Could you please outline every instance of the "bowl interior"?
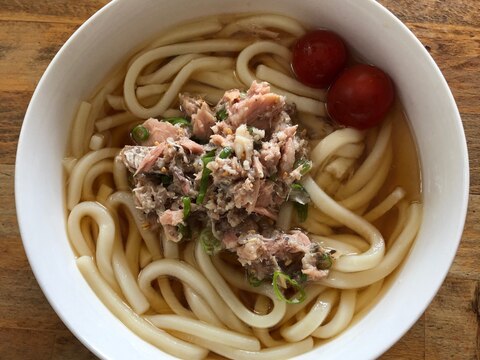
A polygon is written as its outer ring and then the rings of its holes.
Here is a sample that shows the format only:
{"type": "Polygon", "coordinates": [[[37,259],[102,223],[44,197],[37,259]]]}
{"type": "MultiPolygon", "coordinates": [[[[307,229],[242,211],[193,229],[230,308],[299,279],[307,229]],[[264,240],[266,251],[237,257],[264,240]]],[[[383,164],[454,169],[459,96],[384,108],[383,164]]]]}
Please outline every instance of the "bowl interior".
{"type": "Polygon", "coordinates": [[[51,304],[66,324],[85,345],[102,358],[129,359],[140,354],[143,359],[159,359],[159,351],[133,334],[103,306],[77,270],[73,253],[66,236],[64,182],[61,165],[73,116],[81,100],[86,99],[111,70],[135,48],[162,30],[178,22],[219,13],[250,12],[273,12],[289,15],[313,27],[325,27],[338,32],[362,57],[387,71],[393,78],[414,132],[421,162],[424,205],[424,217],[418,238],[406,262],[392,285],[372,311],[340,336],[313,352],[303,355],[302,359],[317,358],[321,355],[330,358],[342,358],[354,355],[358,358],[375,358],[401,337],[423,312],[441,284],[453,259],[463,229],[468,197],[468,168],[466,144],[458,111],[444,78],[419,41],[392,15],[373,0],[363,1],[304,0],[301,4],[287,0],[229,0],[227,8],[221,0],[190,1],[142,0],[135,1],[115,0],[99,12],[78,30],[56,56],[37,87],[26,115],[19,142],[16,167],[16,192],[17,212],[23,241],[30,263],[39,283],[51,304]],[[35,161],[31,161],[31,153],[35,153],[35,161]]]}

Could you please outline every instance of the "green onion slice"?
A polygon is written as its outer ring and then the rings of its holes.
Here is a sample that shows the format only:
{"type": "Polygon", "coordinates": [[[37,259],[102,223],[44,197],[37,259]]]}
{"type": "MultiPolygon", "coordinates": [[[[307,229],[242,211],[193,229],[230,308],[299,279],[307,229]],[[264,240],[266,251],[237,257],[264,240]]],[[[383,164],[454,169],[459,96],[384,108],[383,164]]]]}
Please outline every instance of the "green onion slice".
{"type": "Polygon", "coordinates": [[[297,191],[305,191],[304,187],[300,184],[298,183],[295,183],[291,184],[291,189],[297,191]]]}
{"type": "MultiPolygon", "coordinates": [[[[211,170],[207,168],[207,164],[215,159],[216,150],[211,150],[204,155],[201,159],[203,164],[203,170],[202,175],[200,180],[199,193],[196,200],[196,204],[202,204],[204,200],[207,191],[209,179],[210,173],[211,175],[211,170]]],[[[233,149],[229,147],[226,147],[220,152],[219,156],[221,159],[225,159],[229,157],[232,153],[233,149]]]]}
{"type": "Polygon", "coordinates": [[[137,125],[139,126],[134,127],[131,132],[130,134],[132,139],[138,144],[148,139],[150,135],[148,129],[142,125],[137,125]]]}
{"type": "Polygon", "coordinates": [[[214,156],[215,158],[216,150],[214,149],[204,153],[206,154],[202,157],[202,161],[205,163],[206,160],[207,162],[207,163],[213,160],[214,156]],[[213,159],[210,159],[211,158],[213,159]]]}
{"type": "Polygon", "coordinates": [[[189,197],[185,196],[183,198],[182,196],[183,210],[183,214],[184,220],[187,219],[190,214],[191,208],[191,201],[189,197]]]}
{"type": "Polygon", "coordinates": [[[189,227],[181,223],[177,225],[178,232],[182,235],[182,239],[189,236],[190,234],[189,227]]]}
{"type": "Polygon", "coordinates": [[[191,125],[190,121],[185,118],[181,117],[170,117],[172,118],[167,118],[162,120],[171,123],[172,125],[176,125],[178,124],[186,126],[191,126],[191,125]]]}
{"type": "Polygon", "coordinates": [[[208,163],[214,160],[215,158],[215,150],[211,150],[202,157],[203,168],[202,175],[200,181],[199,192],[196,201],[197,204],[202,204],[204,200],[207,191],[209,179],[210,173],[211,175],[211,170],[206,167],[208,163]]]}
{"type": "Polygon", "coordinates": [[[201,231],[198,240],[199,240],[201,245],[205,252],[209,255],[213,255],[217,253],[221,249],[221,245],[220,241],[216,238],[214,236],[211,229],[207,227],[201,231]]]}
{"type": "Polygon", "coordinates": [[[302,272],[300,272],[299,279],[300,282],[303,283],[307,281],[308,280],[308,276],[302,272]]]}
{"type": "Polygon", "coordinates": [[[224,105],[223,107],[216,112],[216,116],[217,120],[222,121],[226,120],[228,116],[228,113],[224,105]]]}
{"type": "Polygon", "coordinates": [[[302,159],[298,161],[297,161],[294,166],[296,168],[301,167],[300,172],[300,173],[302,176],[306,174],[311,170],[312,166],[312,161],[306,159],[302,159]]]}
{"type": "Polygon", "coordinates": [[[328,253],[324,253],[318,257],[316,264],[317,268],[321,270],[326,270],[330,269],[333,263],[332,258],[328,253]]]}
{"type": "Polygon", "coordinates": [[[288,196],[288,200],[291,201],[304,205],[310,202],[310,198],[308,194],[302,185],[297,183],[293,183],[291,186],[289,195],[288,196]]]}
{"type": "Polygon", "coordinates": [[[304,301],[306,297],[306,293],[302,286],[295,280],[281,271],[275,271],[273,277],[273,288],[276,296],[279,300],[284,301],[289,304],[298,304],[304,301]],[[278,287],[286,288],[290,287],[296,292],[291,298],[286,298],[283,291],[278,287]]]}
{"type": "Polygon", "coordinates": [[[295,201],[294,206],[297,212],[298,221],[302,223],[302,222],[306,221],[306,220],[308,216],[308,204],[301,204],[295,201]]]}
{"type": "Polygon", "coordinates": [[[219,157],[222,159],[226,159],[232,154],[233,150],[231,147],[226,147],[220,152],[219,157]]]}
{"type": "Polygon", "coordinates": [[[170,175],[160,174],[158,175],[157,175],[161,182],[163,186],[167,187],[168,186],[173,183],[173,177],[170,175]]]}
{"type": "Polygon", "coordinates": [[[204,168],[202,174],[202,178],[201,176],[199,191],[198,195],[196,199],[196,204],[202,204],[204,200],[207,191],[208,185],[209,176],[211,173],[210,169],[204,168]]]}
{"type": "Polygon", "coordinates": [[[258,279],[253,273],[247,272],[247,279],[249,283],[252,287],[257,287],[261,285],[263,281],[263,280],[258,279]]]}

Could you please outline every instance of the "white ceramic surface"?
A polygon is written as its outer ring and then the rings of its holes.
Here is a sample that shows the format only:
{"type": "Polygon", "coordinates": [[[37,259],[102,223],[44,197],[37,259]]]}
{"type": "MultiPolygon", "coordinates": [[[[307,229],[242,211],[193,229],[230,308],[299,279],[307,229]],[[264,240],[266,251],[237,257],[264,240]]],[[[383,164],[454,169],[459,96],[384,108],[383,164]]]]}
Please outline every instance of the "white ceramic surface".
{"type": "Polygon", "coordinates": [[[424,311],[442,283],[455,254],[461,236],[467,207],[468,191],[468,166],[466,144],[460,118],[453,98],[441,73],[421,44],[401,22],[373,0],[304,0],[300,2],[289,0],[175,0],[115,0],[92,17],[75,33],[55,57],[39,83],[26,114],[19,142],[15,178],[17,213],[23,242],[32,268],[41,287],[52,306],[72,332],[99,357],[109,359],[148,359],[171,358],[133,334],[103,306],[84,280],[75,265],[73,253],[66,236],[65,225],[64,187],[61,164],[73,116],[80,101],[87,98],[109,71],[135,47],[163,29],[178,22],[219,12],[273,12],[287,14],[313,26],[329,28],[337,32],[367,60],[383,68],[393,77],[417,139],[422,167],[424,206],[424,218],[418,238],[404,266],[390,289],[370,313],[340,336],[312,352],[302,355],[300,359],[368,359],[376,357],[393,345],[413,324],[424,311]]]}

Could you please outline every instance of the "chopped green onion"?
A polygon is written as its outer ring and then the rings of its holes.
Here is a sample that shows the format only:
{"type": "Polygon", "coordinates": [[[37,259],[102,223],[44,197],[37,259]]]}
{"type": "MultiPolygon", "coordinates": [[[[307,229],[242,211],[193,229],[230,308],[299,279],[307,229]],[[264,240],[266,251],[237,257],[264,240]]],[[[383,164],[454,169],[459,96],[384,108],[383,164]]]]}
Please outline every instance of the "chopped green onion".
{"type": "Polygon", "coordinates": [[[208,184],[209,176],[211,172],[209,169],[204,169],[200,183],[199,191],[198,195],[196,199],[196,204],[202,204],[206,195],[208,184]]]}
{"type": "Polygon", "coordinates": [[[308,194],[302,185],[297,183],[293,183],[291,186],[289,195],[288,196],[288,200],[304,205],[310,202],[310,198],[308,194]]]}
{"type": "Polygon", "coordinates": [[[301,166],[300,173],[302,176],[306,174],[311,170],[312,166],[312,161],[305,159],[301,159],[295,163],[294,167],[297,168],[301,166]]]}
{"type": "MultiPolygon", "coordinates": [[[[205,153],[206,154],[202,157],[202,161],[207,160],[209,158],[214,157],[216,153],[216,149],[212,149],[214,150],[211,150],[205,153]]],[[[211,161],[210,159],[209,161],[211,161]]]]}
{"type": "Polygon", "coordinates": [[[183,198],[182,196],[183,210],[183,216],[184,220],[187,219],[190,214],[191,206],[191,201],[189,197],[185,196],[183,198]]]}
{"type": "Polygon", "coordinates": [[[297,212],[298,221],[301,222],[307,221],[306,220],[308,216],[308,204],[303,204],[296,202],[295,201],[294,206],[297,212]]]}
{"type": "Polygon", "coordinates": [[[173,183],[173,177],[169,175],[162,174],[158,174],[160,175],[157,175],[161,182],[163,186],[167,187],[168,186],[173,183]]]}
{"type": "Polygon", "coordinates": [[[209,176],[211,174],[211,170],[207,169],[209,168],[204,168],[202,174],[202,178],[201,176],[199,191],[196,201],[197,204],[202,204],[204,200],[207,190],[208,186],[209,176]]]}
{"type": "Polygon", "coordinates": [[[228,113],[224,105],[223,107],[216,112],[216,116],[217,120],[222,121],[226,120],[228,116],[228,113]]]}
{"type": "Polygon", "coordinates": [[[232,154],[233,150],[231,147],[226,147],[220,152],[219,156],[221,159],[225,159],[229,157],[232,154]]]}
{"type": "Polygon", "coordinates": [[[219,240],[215,238],[210,228],[204,228],[200,233],[198,240],[199,240],[201,245],[205,252],[209,255],[213,255],[217,253],[221,248],[221,244],[219,240]]]}
{"type": "Polygon", "coordinates": [[[332,260],[331,256],[327,253],[323,253],[322,255],[317,258],[316,267],[321,270],[326,270],[330,269],[333,263],[332,260]]]}
{"type": "Polygon", "coordinates": [[[301,273],[299,276],[299,281],[302,283],[306,282],[308,280],[308,276],[302,272],[301,273]]]}
{"type": "Polygon", "coordinates": [[[308,194],[302,185],[294,182],[291,186],[291,190],[288,196],[287,200],[294,202],[294,206],[297,212],[298,221],[303,222],[307,219],[308,215],[308,203],[310,202],[310,198],[308,194]]]}
{"type": "MultiPolygon", "coordinates": [[[[289,276],[292,276],[290,277],[299,283],[299,284],[303,284],[308,281],[308,276],[305,274],[300,270],[294,272],[289,276]]],[[[288,267],[285,271],[286,274],[289,274],[288,269],[288,267]]]]}
{"type": "Polygon", "coordinates": [[[132,129],[130,134],[132,139],[138,144],[148,139],[150,135],[148,129],[142,125],[138,125],[132,129]]]}
{"type": "Polygon", "coordinates": [[[273,277],[273,288],[276,296],[279,300],[284,301],[289,304],[298,304],[304,301],[306,297],[306,293],[302,286],[300,286],[298,282],[287,275],[279,271],[275,271],[273,277]],[[286,298],[283,291],[278,287],[280,286],[286,289],[286,288],[291,287],[296,292],[291,298],[286,298]]]}
{"type": "Polygon", "coordinates": [[[290,185],[292,190],[301,191],[305,191],[304,187],[300,184],[298,183],[294,183],[290,185]]]}
{"type": "Polygon", "coordinates": [[[190,232],[188,226],[187,226],[182,223],[181,223],[177,225],[178,232],[182,235],[182,239],[183,239],[188,236],[189,236],[190,232]]]}
{"type": "Polygon", "coordinates": [[[215,150],[211,150],[202,157],[203,168],[202,175],[200,181],[199,192],[196,201],[197,204],[202,204],[204,200],[207,191],[209,179],[210,173],[211,175],[211,170],[206,167],[208,163],[214,160],[215,158],[215,150]]]}
{"type": "Polygon", "coordinates": [[[206,166],[206,165],[215,159],[215,156],[210,156],[212,157],[208,157],[202,158],[202,162],[205,168],[206,166]]]}
{"type": "MultiPolygon", "coordinates": [[[[204,155],[201,159],[203,164],[203,170],[202,175],[200,181],[199,193],[196,200],[196,204],[202,204],[204,200],[207,191],[209,179],[210,173],[211,175],[211,170],[207,168],[207,164],[215,159],[216,150],[211,150],[204,155]]],[[[227,147],[220,152],[219,156],[221,159],[225,159],[229,157],[233,151],[233,148],[227,147]]]]}
{"type": "Polygon", "coordinates": [[[191,126],[191,123],[186,118],[180,117],[170,117],[172,118],[167,118],[162,120],[171,123],[172,125],[176,125],[178,124],[187,126],[191,126]]]}
{"type": "Polygon", "coordinates": [[[261,285],[263,281],[263,280],[258,279],[253,273],[247,272],[247,279],[249,283],[252,287],[257,287],[261,285]]]}

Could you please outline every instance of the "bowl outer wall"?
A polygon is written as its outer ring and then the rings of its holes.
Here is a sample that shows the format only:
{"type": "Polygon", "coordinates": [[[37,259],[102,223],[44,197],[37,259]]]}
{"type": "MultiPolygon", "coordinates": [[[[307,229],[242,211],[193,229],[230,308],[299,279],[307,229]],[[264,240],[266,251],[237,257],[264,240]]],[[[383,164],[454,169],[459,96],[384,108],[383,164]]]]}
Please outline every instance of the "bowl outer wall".
{"type": "Polygon", "coordinates": [[[226,1],[204,0],[193,2],[185,0],[170,1],[146,0],[139,1],[115,0],[102,9],[77,30],[54,58],[38,85],[26,114],[19,141],[16,166],[15,187],[17,214],[26,253],[37,280],[53,308],[73,333],[98,356],[106,359],[157,358],[172,358],[134,335],[104,307],[85,281],[76,267],[73,253],[66,236],[66,217],[63,173],[61,164],[72,120],[80,101],[87,98],[111,70],[137,46],[163,29],[179,22],[220,12],[271,12],[287,14],[312,26],[329,28],[339,33],[365,59],[383,68],[392,76],[415,133],[422,167],[424,218],[418,238],[405,264],[392,286],[371,312],[337,338],[315,350],[298,357],[302,359],[327,358],[347,358],[368,359],[377,357],[397,341],[413,324],[424,311],[442,283],[452,262],[461,237],[468,202],[468,160],[465,138],[459,114],[450,91],[438,68],[422,45],[403,24],[375,1],[339,0],[304,0],[301,7],[298,2],[286,0],[243,1],[231,0],[226,1]]]}

